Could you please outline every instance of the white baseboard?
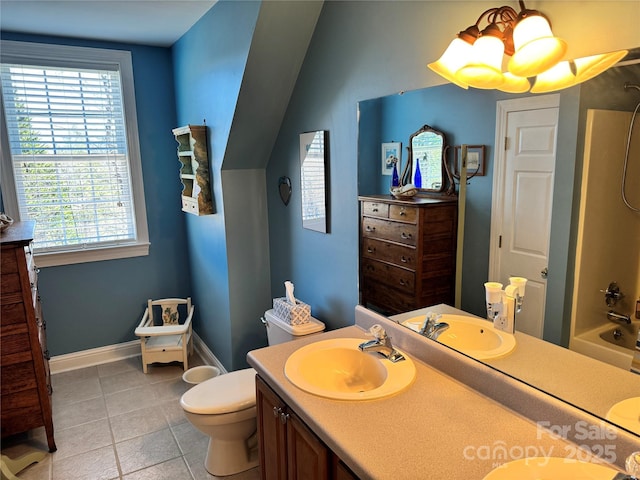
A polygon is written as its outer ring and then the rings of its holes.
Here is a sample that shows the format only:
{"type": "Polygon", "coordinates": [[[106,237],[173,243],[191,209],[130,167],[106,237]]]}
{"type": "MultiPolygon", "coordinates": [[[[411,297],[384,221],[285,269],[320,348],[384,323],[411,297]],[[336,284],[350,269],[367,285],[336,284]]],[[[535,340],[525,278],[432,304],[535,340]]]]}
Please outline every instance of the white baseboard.
{"type": "Polygon", "coordinates": [[[49,361],[50,370],[52,374],[108,363],[135,356],[141,356],[139,339],[133,341],[91,349],[52,357],[49,361]]]}
{"type": "Polygon", "coordinates": [[[219,369],[221,374],[228,373],[226,369],[213,353],[197,334],[194,330],[193,334],[194,348],[207,365],[215,366],[219,369]]]}
{"type": "MultiPolygon", "coordinates": [[[[141,355],[139,339],[128,342],[100,347],[72,353],[55,356],[49,360],[50,373],[54,374],[122,360],[128,358],[141,355]]],[[[197,334],[193,331],[194,348],[206,364],[215,366],[220,369],[220,373],[227,373],[227,371],[221,363],[197,334]]]]}

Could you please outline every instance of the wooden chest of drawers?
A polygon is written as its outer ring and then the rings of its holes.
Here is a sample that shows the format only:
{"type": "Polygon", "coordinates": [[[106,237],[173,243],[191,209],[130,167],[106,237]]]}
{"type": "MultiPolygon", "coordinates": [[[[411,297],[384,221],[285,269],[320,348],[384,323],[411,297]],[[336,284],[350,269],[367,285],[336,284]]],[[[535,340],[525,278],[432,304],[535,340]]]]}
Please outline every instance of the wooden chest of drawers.
{"type": "Polygon", "coordinates": [[[360,252],[360,292],[362,305],[371,306],[387,314],[396,314],[440,303],[453,304],[455,291],[455,269],[457,222],[457,202],[455,198],[415,198],[407,200],[397,200],[387,195],[359,196],[361,205],[360,252]]]}
{"type": "Polygon", "coordinates": [[[37,287],[37,275],[30,247],[30,243],[33,237],[34,222],[16,222],[0,236],[1,249],[0,256],[1,309],[0,350],[1,430],[2,438],[38,427],[45,426],[49,450],[53,452],[56,448],[53,433],[52,413],[50,397],[51,389],[46,344],[45,325],[41,311],[37,287]]]}

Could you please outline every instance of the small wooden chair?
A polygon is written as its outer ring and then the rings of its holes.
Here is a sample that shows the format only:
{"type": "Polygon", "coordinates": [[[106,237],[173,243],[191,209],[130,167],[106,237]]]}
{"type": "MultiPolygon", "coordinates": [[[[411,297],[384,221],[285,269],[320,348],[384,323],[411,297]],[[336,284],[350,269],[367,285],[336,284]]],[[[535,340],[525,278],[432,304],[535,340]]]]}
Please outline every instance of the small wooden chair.
{"type": "Polygon", "coordinates": [[[169,298],[154,300],[149,299],[141,321],[135,331],[135,335],[141,337],[141,346],[143,370],[147,374],[147,365],[155,362],[166,363],[177,361],[182,362],[184,370],[188,370],[188,355],[193,353],[192,330],[191,322],[195,307],[191,303],[191,297],[185,299],[169,298]],[[180,323],[178,305],[186,305],[186,318],[182,324],[180,323]],[[154,323],[154,310],[161,312],[161,324],[154,323]]]}

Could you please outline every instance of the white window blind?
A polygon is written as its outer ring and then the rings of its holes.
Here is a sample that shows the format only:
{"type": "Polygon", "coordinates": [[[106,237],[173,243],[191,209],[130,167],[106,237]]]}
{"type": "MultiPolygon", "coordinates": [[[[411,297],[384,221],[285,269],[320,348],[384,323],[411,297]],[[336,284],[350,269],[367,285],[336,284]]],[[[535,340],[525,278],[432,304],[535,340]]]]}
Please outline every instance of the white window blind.
{"type": "MultiPolygon", "coordinates": [[[[15,186],[15,193],[20,219],[36,220],[34,244],[36,253],[51,253],[113,247],[135,243],[139,240],[135,200],[130,164],[130,154],[121,75],[117,64],[95,63],[100,68],[61,66],[64,62],[30,58],[25,62],[7,62],[3,59],[0,71],[5,122],[15,186]]],[[[146,218],[144,228],[146,237],[146,218]]]]}

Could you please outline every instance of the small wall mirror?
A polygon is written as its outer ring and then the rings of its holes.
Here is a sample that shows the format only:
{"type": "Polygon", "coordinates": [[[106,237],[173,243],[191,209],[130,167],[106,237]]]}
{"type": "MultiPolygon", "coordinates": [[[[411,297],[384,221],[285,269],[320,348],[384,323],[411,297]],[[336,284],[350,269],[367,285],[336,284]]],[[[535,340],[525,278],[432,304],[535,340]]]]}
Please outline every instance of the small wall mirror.
{"type": "Polygon", "coordinates": [[[408,183],[413,183],[419,190],[429,192],[441,192],[445,189],[444,174],[444,165],[445,137],[443,133],[434,129],[425,124],[422,128],[410,136],[409,141],[408,152],[411,171],[411,177],[408,183]]]}
{"type": "Polygon", "coordinates": [[[327,234],[327,190],[326,185],[327,163],[327,143],[328,131],[314,131],[300,134],[301,189],[302,207],[302,222],[304,228],[327,234]]]}

